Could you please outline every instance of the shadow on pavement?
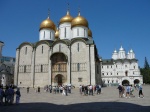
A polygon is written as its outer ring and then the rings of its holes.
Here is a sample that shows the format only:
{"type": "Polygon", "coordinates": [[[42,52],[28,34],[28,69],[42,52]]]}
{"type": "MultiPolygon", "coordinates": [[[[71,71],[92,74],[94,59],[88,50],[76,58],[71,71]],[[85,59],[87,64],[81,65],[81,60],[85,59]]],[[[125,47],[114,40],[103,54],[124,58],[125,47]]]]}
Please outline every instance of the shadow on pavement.
{"type": "Polygon", "coordinates": [[[63,105],[59,105],[48,103],[42,103],[38,102],[40,103],[20,103],[19,105],[15,105],[5,106],[0,105],[0,112],[150,112],[150,106],[142,106],[134,104],[129,103],[115,102],[101,102],[83,103],[75,104],[63,105]]]}

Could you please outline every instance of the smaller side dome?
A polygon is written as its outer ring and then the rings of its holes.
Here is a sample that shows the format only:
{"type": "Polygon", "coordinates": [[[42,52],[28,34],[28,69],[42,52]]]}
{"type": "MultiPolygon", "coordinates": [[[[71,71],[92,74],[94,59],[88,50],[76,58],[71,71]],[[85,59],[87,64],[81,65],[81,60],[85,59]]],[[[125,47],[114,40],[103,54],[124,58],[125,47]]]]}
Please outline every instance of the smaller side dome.
{"type": "Polygon", "coordinates": [[[125,49],[121,46],[122,47],[118,50],[122,51],[125,49]]]}
{"type": "Polygon", "coordinates": [[[66,16],[62,17],[60,20],[59,24],[61,24],[65,22],[71,22],[73,19],[72,15],[71,17],[69,12],[68,10],[66,16]]]}
{"type": "Polygon", "coordinates": [[[45,20],[41,22],[43,23],[40,24],[40,30],[44,28],[54,29],[52,30],[56,31],[56,27],[54,23],[52,23],[54,22],[50,20],[49,17],[45,20]]]}
{"type": "Polygon", "coordinates": [[[115,48],[114,53],[117,53],[117,50],[115,48]]]}
{"type": "Polygon", "coordinates": [[[131,53],[134,51],[131,49],[130,52],[131,53]]]}
{"type": "Polygon", "coordinates": [[[92,32],[89,28],[88,30],[88,36],[91,37],[92,37],[92,32]]]}
{"type": "Polygon", "coordinates": [[[59,30],[57,29],[55,33],[55,39],[58,39],[59,37],[59,30]]]}
{"type": "Polygon", "coordinates": [[[71,24],[71,28],[77,26],[84,26],[88,28],[88,22],[84,17],[80,16],[80,11],[78,15],[78,16],[72,20],[71,24]]]}

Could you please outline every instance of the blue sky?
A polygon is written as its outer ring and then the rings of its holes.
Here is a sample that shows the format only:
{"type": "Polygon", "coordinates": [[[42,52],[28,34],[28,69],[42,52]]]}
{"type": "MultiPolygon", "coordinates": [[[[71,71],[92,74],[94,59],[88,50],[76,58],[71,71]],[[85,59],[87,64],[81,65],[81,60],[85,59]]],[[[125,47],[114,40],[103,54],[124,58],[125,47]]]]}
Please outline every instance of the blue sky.
{"type": "Polygon", "coordinates": [[[78,12],[78,7],[80,7],[81,15],[87,19],[89,23],[89,26],[92,31],[94,40],[96,44],[98,51],[99,55],[104,59],[110,59],[115,48],[116,48],[118,51],[121,45],[125,48],[126,52],[132,48],[136,55],[136,57],[139,61],[139,67],[143,67],[144,63],[144,59],[146,56],[150,65],[150,6],[150,0],[0,0],[0,41],[2,41],[6,44],[3,48],[3,56],[9,56],[16,57],[16,49],[21,43],[26,41],[33,43],[39,41],[39,28],[40,24],[43,20],[47,18],[48,8],[50,9],[50,18],[56,25],[62,17],[66,15],[67,7],[67,1],[70,5],[70,12],[73,17],[76,17],[78,12]]]}

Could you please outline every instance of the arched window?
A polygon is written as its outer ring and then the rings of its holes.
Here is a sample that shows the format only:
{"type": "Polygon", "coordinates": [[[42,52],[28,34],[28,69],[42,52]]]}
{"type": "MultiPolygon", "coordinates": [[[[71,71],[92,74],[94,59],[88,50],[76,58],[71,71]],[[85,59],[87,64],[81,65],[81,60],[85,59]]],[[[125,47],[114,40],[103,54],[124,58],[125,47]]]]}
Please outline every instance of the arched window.
{"type": "Polygon", "coordinates": [[[77,36],[79,36],[79,29],[77,29],[77,36]]]}
{"type": "Polygon", "coordinates": [[[79,44],[78,42],[77,47],[78,53],[79,51],[79,44]]]}
{"type": "Polygon", "coordinates": [[[52,35],[51,31],[50,34],[50,40],[52,36],[52,35]]]}
{"type": "Polygon", "coordinates": [[[61,50],[61,44],[59,44],[59,53],[61,50]]]}
{"type": "Polygon", "coordinates": [[[24,67],[24,74],[26,71],[26,64],[24,67]]]}
{"type": "Polygon", "coordinates": [[[25,49],[25,54],[27,54],[27,46],[25,49]]]}
{"type": "Polygon", "coordinates": [[[77,71],[80,71],[80,63],[77,63],[77,71]]]}
{"type": "Polygon", "coordinates": [[[44,33],[43,38],[45,38],[45,30],[44,33]]]}
{"type": "Polygon", "coordinates": [[[41,72],[43,72],[43,65],[41,65],[41,72]]]}
{"type": "Polygon", "coordinates": [[[58,67],[58,71],[61,71],[61,65],[59,63],[58,67]]]}
{"type": "Polygon", "coordinates": [[[43,45],[42,47],[42,55],[43,53],[43,45]]]}
{"type": "Polygon", "coordinates": [[[65,39],[66,37],[66,27],[64,33],[65,39]]]}
{"type": "Polygon", "coordinates": [[[128,71],[125,71],[125,76],[128,76],[128,71]]]}

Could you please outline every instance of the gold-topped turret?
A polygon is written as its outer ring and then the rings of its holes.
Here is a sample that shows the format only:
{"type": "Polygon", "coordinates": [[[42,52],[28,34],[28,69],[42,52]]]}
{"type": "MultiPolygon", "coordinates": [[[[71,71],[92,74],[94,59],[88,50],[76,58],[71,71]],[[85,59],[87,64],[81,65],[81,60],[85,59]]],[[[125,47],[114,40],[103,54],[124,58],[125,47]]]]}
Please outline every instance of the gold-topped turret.
{"type": "Polygon", "coordinates": [[[71,27],[80,26],[84,26],[88,28],[88,22],[85,18],[80,15],[80,10],[78,13],[78,16],[72,20],[71,25],[71,27]]]}
{"type": "Polygon", "coordinates": [[[92,32],[89,28],[88,30],[88,36],[91,37],[92,37],[92,32]]]}
{"type": "Polygon", "coordinates": [[[54,29],[52,30],[56,31],[56,27],[52,20],[50,20],[49,13],[48,14],[48,18],[46,20],[42,21],[40,25],[40,29],[38,30],[44,29],[42,28],[54,29]]]}
{"type": "Polygon", "coordinates": [[[59,24],[61,24],[65,22],[70,22],[74,19],[73,18],[70,14],[68,9],[66,16],[62,17],[60,20],[59,24]]]}

